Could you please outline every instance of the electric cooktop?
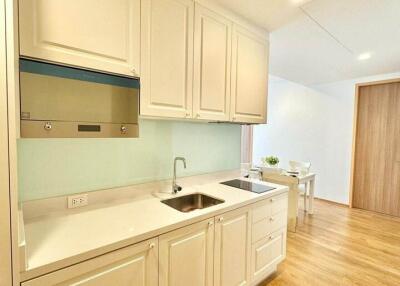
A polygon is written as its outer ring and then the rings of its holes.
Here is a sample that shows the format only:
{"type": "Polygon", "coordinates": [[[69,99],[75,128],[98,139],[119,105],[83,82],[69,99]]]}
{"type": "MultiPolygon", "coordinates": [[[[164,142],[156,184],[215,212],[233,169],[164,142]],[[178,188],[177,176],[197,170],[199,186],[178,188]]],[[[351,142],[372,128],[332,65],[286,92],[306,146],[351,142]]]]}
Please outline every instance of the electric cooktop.
{"type": "Polygon", "coordinates": [[[275,187],[271,187],[263,185],[264,184],[259,184],[247,181],[239,180],[240,179],[236,179],[234,180],[227,181],[225,182],[221,182],[221,184],[241,189],[247,191],[260,194],[261,193],[267,192],[276,189],[275,187]]]}

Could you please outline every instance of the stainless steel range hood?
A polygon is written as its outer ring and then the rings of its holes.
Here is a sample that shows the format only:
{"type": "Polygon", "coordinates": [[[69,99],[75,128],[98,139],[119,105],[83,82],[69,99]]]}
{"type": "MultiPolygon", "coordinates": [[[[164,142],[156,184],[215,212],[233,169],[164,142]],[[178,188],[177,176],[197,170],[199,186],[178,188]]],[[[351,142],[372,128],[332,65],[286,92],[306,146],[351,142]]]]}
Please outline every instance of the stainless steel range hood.
{"type": "Polygon", "coordinates": [[[125,77],[68,67],[20,58],[20,88],[21,110],[21,137],[30,138],[73,138],[78,137],[97,138],[116,137],[127,138],[138,137],[139,90],[140,84],[138,79],[125,77]]]}

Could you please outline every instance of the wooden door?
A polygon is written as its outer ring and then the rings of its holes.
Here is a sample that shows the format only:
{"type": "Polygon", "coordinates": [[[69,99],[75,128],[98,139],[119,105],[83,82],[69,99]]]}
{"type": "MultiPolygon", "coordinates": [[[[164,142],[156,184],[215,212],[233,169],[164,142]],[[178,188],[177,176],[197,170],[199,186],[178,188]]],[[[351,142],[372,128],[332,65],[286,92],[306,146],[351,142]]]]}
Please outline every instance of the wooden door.
{"type": "Polygon", "coordinates": [[[369,210],[396,216],[400,216],[400,103],[400,82],[393,82],[359,87],[358,100],[358,109],[356,121],[356,129],[354,161],[353,188],[353,198],[352,203],[353,207],[369,210]]]}
{"type": "Polygon", "coordinates": [[[142,18],[141,22],[142,36],[141,40],[142,46],[142,55],[141,100],[140,109],[141,115],[162,117],[181,118],[192,118],[192,113],[193,51],[194,3],[190,0],[142,0],[142,18]]]}
{"type": "Polygon", "coordinates": [[[152,239],[147,241],[107,254],[43,276],[21,284],[23,286],[50,286],[54,285],[63,286],[71,286],[75,285],[86,286],[109,286],[113,285],[124,286],[158,286],[158,244],[157,239],[152,239]]]}
{"type": "Polygon", "coordinates": [[[231,58],[231,42],[232,24],[229,20],[218,14],[196,3],[195,9],[194,64],[194,78],[193,107],[194,117],[198,119],[222,121],[229,121],[231,58]]]}
{"type": "Polygon", "coordinates": [[[253,123],[266,123],[268,84],[268,67],[269,45],[266,38],[245,27],[234,25],[233,34],[232,59],[231,104],[231,119],[236,122],[253,123]]]}
{"type": "Polygon", "coordinates": [[[216,217],[215,236],[215,252],[214,275],[214,286],[250,285],[250,268],[251,234],[251,221],[248,208],[242,208],[216,217]]]}
{"type": "Polygon", "coordinates": [[[160,277],[159,286],[213,286],[213,257],[214,235],[214,219],[212,218],[168,233],[160,236],[159,240],[160,242],[160,277]]]}
{"type": "Polygon", "coordinates": [[[61,63],[132,76],[139,76],[140,72],[140,0],[52,0],[19,0],[20,39],[20,55],[61,63]]]}
{"type": "Polygon", "coordinates": [[[8,141],[7,96],[6,58],[5,25],[5,18],[4,1],[0,1],[0,22],[0,257],[0,285],[12,285],[11,253],[11,246],[10,205],[9,180],[8,141]]]}

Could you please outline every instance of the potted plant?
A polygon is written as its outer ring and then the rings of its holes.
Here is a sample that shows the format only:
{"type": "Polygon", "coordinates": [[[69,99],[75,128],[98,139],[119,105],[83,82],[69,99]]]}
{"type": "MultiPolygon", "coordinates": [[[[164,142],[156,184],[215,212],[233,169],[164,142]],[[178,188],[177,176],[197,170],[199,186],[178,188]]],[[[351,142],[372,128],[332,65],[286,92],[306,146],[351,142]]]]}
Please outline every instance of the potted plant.
{"type": "Polygon", "coordinates": [[[281,171],[279,167],[278,169],[279,159],[279,158],[275,156],[266,156],[268,157],[261,158],[261,160],[263,164],[262,170],[266,173],[280,173],[281,171]]]}
{"type": "Polygon", "coordinates": [[[262,160],[264,164],[265,165],[271,167],[277,168],[279,163],[279,158],[275,156],[268,156],[264,158],[262,158],[262,160]]]}

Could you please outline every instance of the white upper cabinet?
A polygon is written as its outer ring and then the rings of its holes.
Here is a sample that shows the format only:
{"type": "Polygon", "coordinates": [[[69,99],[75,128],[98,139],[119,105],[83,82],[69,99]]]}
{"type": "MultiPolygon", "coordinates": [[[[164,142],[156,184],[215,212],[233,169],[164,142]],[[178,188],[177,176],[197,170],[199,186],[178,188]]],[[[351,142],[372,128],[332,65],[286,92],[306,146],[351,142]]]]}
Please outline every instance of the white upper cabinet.
{"type": "Polygon", "coordinates": [[[20,39],[20,55],[30,57],[103,71],[131,76],[140,76],[140,0],[24,0],[19,0],[20,39]]]}
{"type": "Polygon", "coordinates": [[[269,47],[267,37],[249,28],[235,24],[233,30],[232,62],[231,101],[231,118],[233,122],[256,123],[265,123],[266,119],[268,84],[268,65],[269,47]]]}
{"type": "Polygon", "coordinates": [[[142,36],[141,40],[142,44],[142,67],[141,90],[141,115],[179,118],[192,117],[193,41],[194,3],[190,0],[142,0],[142,36]]]}
{"type": "Polygon", "coordinates": [[[22,56],[58,63],[141,78],[140,114],[149,117],[192,119],[211,121],[231,121],[241,123],[266,123],[268,72],[268,39],[267,32],[247,23],[237,16],[206,0],[57,0],[19,0],[20,44],[20,52],[22,56]]]}
{"type": "Polygon", "coordinates": [[[229,20],[218,14],[196,3],[195,10],[194,61],[194,70],[193,117],[198,119],[211,120],[229,121],[230,87],[231,61],[231,44],[232,24],[229,20]]]}

